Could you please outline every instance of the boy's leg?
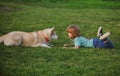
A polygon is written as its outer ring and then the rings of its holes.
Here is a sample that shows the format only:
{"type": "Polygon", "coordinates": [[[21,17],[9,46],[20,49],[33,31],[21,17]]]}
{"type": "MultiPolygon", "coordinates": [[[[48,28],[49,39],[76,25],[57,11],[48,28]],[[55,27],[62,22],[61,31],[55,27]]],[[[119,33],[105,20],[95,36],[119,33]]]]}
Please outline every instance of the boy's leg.
{"type": "Polygon", "coordinates": [[[112,48],[110,49],[114,48],[114,46],[112,42],[111,42],[109,38],[107,39],[107,43],[104,44],[106,44],[106,48],[112,48]]]}
{"type": "Polygon", "coordinates": [[[103,40],[101,40],[98,38],[94,38],[93,40],[93,44],[95,48],[105,48],[105,44],[106,45],[103,40]]]}
{"type": "Polygon", "coordinates": [[[102,36],[103,34],[102,28],[101,25],[98,29],[97,36],[98,37],[102,36]]]}
{"type": "Polygon", "coordinates": [[[106,42],[107,44],[108,40],[107,38],[110,36],[110,32],[107,32],[101,36],[100,37],[99,39],[104,41],[105,44],[106,42]]]}
{"type": "Polygon", "coordinates": [[[97,48],[110,48],[110,49],[114,48],[113,44],[112,43],[109,39],[110,38],[106,39],[109,41],[106,43],[103,42],[105,41],[98,39],[100,38],[94,38],[93,41],[94,47],[97,48]]]}

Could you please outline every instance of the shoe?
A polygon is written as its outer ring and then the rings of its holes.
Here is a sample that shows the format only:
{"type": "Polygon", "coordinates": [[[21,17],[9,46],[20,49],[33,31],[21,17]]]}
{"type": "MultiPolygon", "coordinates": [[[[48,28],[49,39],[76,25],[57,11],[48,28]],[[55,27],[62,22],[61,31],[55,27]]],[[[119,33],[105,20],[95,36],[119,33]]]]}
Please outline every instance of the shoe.
{"type": "Polygon", "coordinates": [[[110,36],[110,32],[106,32],[106,33],[99,37],[101,38],[98,39],[103,40],[108,39],[106,38],[110,36]]]}
{"type": "Polygon", "coordinates": [[[98,29],[97,36],[98,37],[102,36],[103,34],[102,28],[101,25],[98,29]]]}

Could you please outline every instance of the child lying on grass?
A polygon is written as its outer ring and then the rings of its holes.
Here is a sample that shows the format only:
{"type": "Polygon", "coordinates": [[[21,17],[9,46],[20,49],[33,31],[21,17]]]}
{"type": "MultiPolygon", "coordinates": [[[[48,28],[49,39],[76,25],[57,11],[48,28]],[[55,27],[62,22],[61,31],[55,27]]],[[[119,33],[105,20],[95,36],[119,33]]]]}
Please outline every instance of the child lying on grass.
{"type": "MultiPolygon", "coordinates": [[[[100,48],[107,48],[111,49],[114,48],[113,44],[112,43],[108,37],[110,34],[110,32],[105,32],[107,33],[103,34],[102,29],[102,27],[99,27],[97,35],[98,38],[96,38],[88,39],[82,36],[81,37],[81,33],[79,27],[76,25],[69,25],[66,30],[68,32],[68,36],[72,39],[74,40],[74,47],[73,48],[87,47],[100,48]]],[[[64,44],[65,47],[69,46],[69,44],[64,44]]]]}

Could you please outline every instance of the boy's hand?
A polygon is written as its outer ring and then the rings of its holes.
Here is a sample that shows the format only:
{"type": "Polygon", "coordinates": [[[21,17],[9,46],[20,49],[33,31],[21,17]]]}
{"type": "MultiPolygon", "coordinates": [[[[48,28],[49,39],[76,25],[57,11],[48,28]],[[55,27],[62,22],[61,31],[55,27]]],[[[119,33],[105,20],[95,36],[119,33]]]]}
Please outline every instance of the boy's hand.
{"type": "Polygon", "coordinates": [[[62,46],[67,47],[69,46],[69,44],[65,44],[62,46]]]}
{"type": "Polygon", "coordinates": [[[73,46],[73,44],[65,44],[62,46],[66,47],[73,46]]]}
{"type": "Polygon", "coordinates": [[[78,49],[80,48],[72,47],[61,47],[64,49],[78,49]]]}

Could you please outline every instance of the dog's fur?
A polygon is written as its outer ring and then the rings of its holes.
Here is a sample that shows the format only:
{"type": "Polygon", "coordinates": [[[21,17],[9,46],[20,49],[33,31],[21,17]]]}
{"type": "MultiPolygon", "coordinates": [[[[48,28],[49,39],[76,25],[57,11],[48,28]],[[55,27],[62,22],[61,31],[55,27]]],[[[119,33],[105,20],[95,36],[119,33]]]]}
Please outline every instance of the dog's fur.
{"type": "Polygon", "coordinates": [[[3,41],[4,45],[9,46],[24,46],[39,47],[43,47],[50,48],[50,45],[49,47],[48,42],[52,40],[53,39],[57,39],[58,37],[55,32],[54,29],[54,27],[50,28],[49,28],[41,30],[34,32],[30,32],[16,31],[11,32],[0,37],[0,43],[2,43],[3,41]]]}

